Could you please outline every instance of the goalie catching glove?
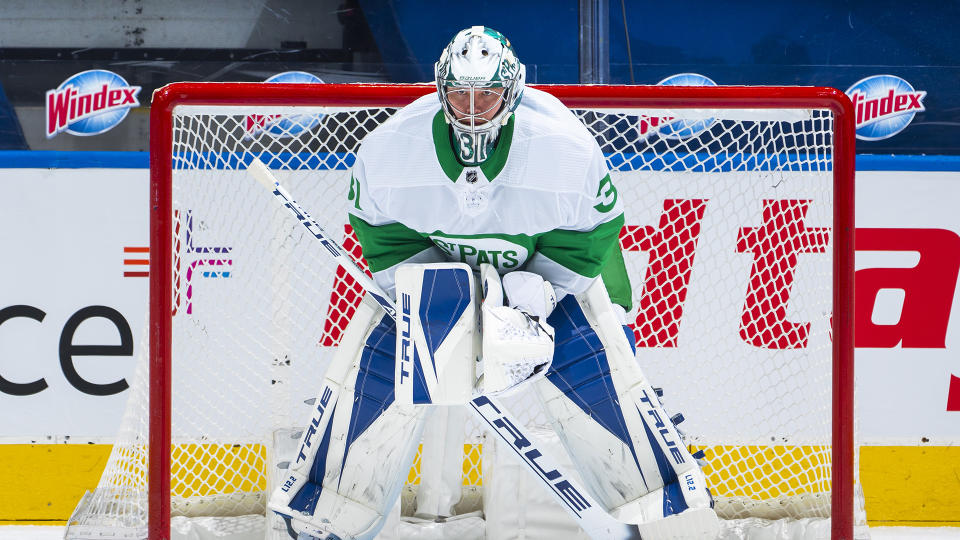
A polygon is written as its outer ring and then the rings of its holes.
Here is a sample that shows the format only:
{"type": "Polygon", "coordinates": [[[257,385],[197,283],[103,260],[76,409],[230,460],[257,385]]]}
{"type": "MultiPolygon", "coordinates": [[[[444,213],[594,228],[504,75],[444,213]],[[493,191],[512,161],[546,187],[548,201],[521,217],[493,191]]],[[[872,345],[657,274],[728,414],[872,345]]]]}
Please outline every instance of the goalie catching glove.
{"type": "Polygon", "coordinates": [[[476,389],[478,393],[492,395],[503,393],[518,387],[521,383],[542,377],[550,367],[554,351],[554,329],[545,321],[556,305],[556,295],[551,284],[535,273],[518,271],[506,274],[502,279],[491,265],[481,263],[480,276],[484,297],[481,310],[483,368],[476,389]]]}

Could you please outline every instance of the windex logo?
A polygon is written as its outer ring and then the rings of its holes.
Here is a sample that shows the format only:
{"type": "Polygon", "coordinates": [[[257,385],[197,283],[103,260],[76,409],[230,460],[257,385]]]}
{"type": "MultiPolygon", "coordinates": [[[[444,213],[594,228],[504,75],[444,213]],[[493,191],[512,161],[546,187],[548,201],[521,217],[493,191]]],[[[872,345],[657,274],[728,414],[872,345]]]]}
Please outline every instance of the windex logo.
{"type": "MultiPolygon", "coordinates": [[[[636,130],[639,137],[646,137],[656,133],[665,138],[679,140],[695,136],[712,126],[715,121],[713,118],[677,120],[675,117],[669,116],[660,117],[643,115],[638,118],[636,125],[632,126],[636,130]]],[[[716,86],[715,82],[707,77],[696,73],[682,73],[662,79],[657,85],[670,86],[716,86]]]]}
{"type": "Polygon", "coordinates": [[[130,86],[120,75],[104,70],[89,70],[77,74],[67,79],[57,88],[46,93],[46,137],[51,138],[63,132],[79,136],[91,136],[106,132],[120,123],[126,117],[130,108],[140,106],[137,96],[142,87],[130,86]]]}
{"type": "MultiPolygon", "coordinates": [[[[695,136],[711,127],[715,121],[715,118],[680,120],[673,121],[673,118],[662,118],[660,123],[659,132],[662,137],[670,139],[684,139],[695,136]]],[[[662,79],[657,85],[670,86],[717,86],[713,80],[705,76],[694,73],[682,73],[662,79]]]]}
{"type": "MultiPolygon", "coordinates": [[[[284,114],[250,115],[246,117],[244,126],[245,136],[251,138],[263,133],[280,138],[295,137],[315,127],[319,122],[323,115],[318,113],[309,114],[284,114]]],[[[324,83],[321,79],[314,75],[301,71],[291,71],[274,75],[263,82],[272,83],[324,83]]]]}
{"type": "Polygon", "coordinates": [[[892,137],[907,127],[917,113],[925,110],[922,101],[926,94],[926,91],[917,91],[904,79],[891,75],[876,75],[859,80],[846,91],[854,105],[856,114],[856,138],[864,140],[880,140],[892,137]]]}

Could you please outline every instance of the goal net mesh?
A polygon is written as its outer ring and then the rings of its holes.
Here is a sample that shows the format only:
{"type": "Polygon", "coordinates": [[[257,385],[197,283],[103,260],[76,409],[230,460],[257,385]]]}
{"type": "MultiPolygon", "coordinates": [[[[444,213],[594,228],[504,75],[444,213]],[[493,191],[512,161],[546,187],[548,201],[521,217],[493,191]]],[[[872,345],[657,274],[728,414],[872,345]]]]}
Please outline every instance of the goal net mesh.
{"type": "MultiPolygon", "coordinates": [[[[627,220],[619,238],[633,288],[633,310],[627,315],[638,343],[637,360],[653,385],[664,389],[663,404],[669,413],[682,413],[686,445],[705,452],[707,480],[723,519],[830,517],[832,405],[831,321],[833,286],[833,114],[825,110],[654,110],[574,109],[602,148],[627,220]]],[[[364,136],[398,110],[372,105],[368,107],[178,106],[173,112],[173,213],[167,225],[173,238],[172,441],[170,474],[173,516],[238,516],[263,513],[270,488],[294,450],[321,377],[361,297],[359,288],[300,224],[248,175],[245,165],[255,158],[262,159],[304,208],[366,268],[346,215],[351,202],[351,167],[364,136]]],[[[149,426],[148,345],[139,345],[139,366],[122,427],[99,486],[87,495],[69,522],[68,537],[79,538],[105,530],[117,537],[145,537],[147,515],[149,426]]],[[[465,492],[482,491],[484,431],[472,423],[465,429],[462,480],[465,492]]],[[[513,411],[533,427],[547,424],[532,395],[514,398],[513,411]]],[[[419,453],[407,482],[419,483],[419,453]]]]}

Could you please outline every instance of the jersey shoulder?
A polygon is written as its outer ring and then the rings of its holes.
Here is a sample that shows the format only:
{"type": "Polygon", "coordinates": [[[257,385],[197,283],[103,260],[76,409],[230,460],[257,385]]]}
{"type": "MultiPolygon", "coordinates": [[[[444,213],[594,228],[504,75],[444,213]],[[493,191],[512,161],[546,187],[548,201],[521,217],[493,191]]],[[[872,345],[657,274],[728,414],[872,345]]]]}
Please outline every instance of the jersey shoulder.
{"type": "Polygon", "coordinates": [[[403,139],[415,139],[430,138],[433,118],[440,109],[440,105],[436,93],[431,93],[420,98],[402,108],[364,137],[361,146],[360,152],[378,149],[383,146],[403,146],[403,139]]]}
{"type": "Polygon", "coordinates": [[[532,138],[542,139],[546,142],[569,147],[579,147],[591,149],[597,144],[594,137],[574,113],[558,99],[549,93],[532,88],[526,88],[520,105],[517,110],[518,119],[523,118],[520,127],[523,135],[532,138]]]}
{"type": "Polygon", "coordinates": [[[596,189],[596,185],[606,173],[606,166],[597,141],[576,115],[555,97],[545,92],[527,87],[517,111],[517,121],[514,135],[517,147],[524,149],[527,170],[541,171],[527,181],[538,184],[543,183],[554,190],[584,193],[596,189]]]}
{"type": "Polygon", "coordinates": [[[427,172],[420,169],[439,169],[435,159],[423,159],[435,155],[432,131],[433,119],[440,110],[440,105],[435,92],[420,98],[401,109],[382,124],[378,126],[363,138],[356,156],[363,162],[366,178],[372,187],[381,182],[402,183],[404,178],[414,178],[427,172]],[[398,170],[410,173],[398,175],[398,170]]]}

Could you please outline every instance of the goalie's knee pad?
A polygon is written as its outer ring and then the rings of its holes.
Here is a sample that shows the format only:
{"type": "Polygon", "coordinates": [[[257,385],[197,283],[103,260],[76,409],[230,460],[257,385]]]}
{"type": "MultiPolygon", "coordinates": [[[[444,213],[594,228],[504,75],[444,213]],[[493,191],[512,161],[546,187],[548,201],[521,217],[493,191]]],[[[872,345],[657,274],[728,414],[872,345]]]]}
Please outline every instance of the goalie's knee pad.
{"type": "Polygon", "coordinates": [[[294,531],[324,540],[370,539],[379,532],[399,495],[420,439],[426,408],[401,405],[395,402],[393,381],[396,325],[374,302],[365,297],[347,329],[324,377],[323,385],[314,404],[314,411],[286,475],[270,498],[268,508],[286,518],[294,531]]]}
{"type": "MultiPolygon", "coordinates": [[[[537,391],[553,424],[589,490],[606,509],[621,520],[633,523],[651,522],[692,510],[705,509],[705,523],[710,521],[712,502],[697,462],[684,445],[681,438],[634,359],[631,335],[624,332],[602,283],[598,282],[583,294],[564,298],[547,321],[555,328],[556,349],[552,365],[545,379],[536,383],[537,391]]],[[[716,523],[710,523],[706,535],[716,523]]]]}

